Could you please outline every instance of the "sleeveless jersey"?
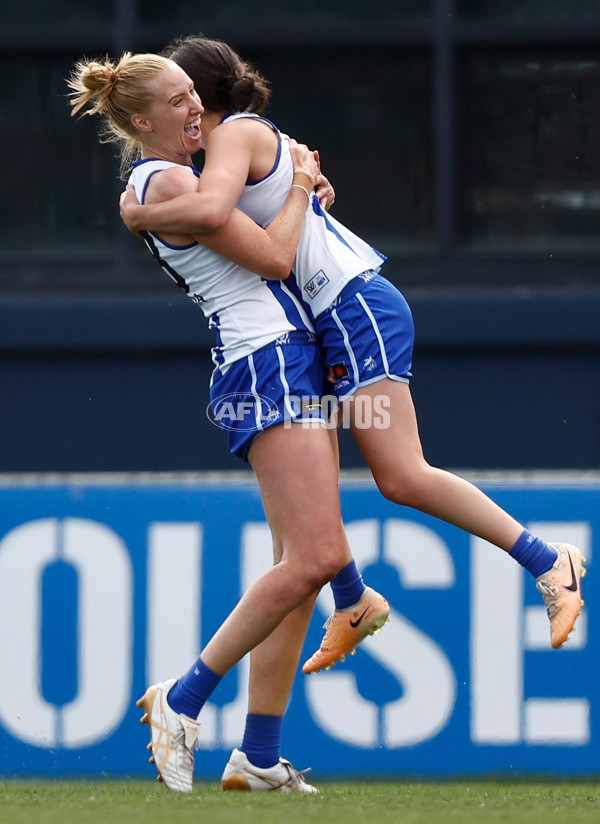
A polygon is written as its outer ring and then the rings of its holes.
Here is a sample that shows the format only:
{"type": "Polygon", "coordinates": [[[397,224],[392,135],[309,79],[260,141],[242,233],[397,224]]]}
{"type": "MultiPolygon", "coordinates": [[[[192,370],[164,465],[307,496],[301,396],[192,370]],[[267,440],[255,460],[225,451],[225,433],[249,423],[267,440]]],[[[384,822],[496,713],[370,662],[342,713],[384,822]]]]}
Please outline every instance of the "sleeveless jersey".
{"type": "MultiPolygon", "coordinates": [[[[313,333],[314,329],[301,304],[282,281],[261,279],[258,275],[235,264],[219,254],[196,242],[181,246],[168,244],[157,235],[147,232],[144,239],[154,257],[170,276],[202,310],[209,321],[209,327],[216,330],[217,343],[212,351],[214,364],[225,371],[229,364],[298,329],[313,333]]],[[[150,178],[155,173],[179,165],[167,161],[147,159],[136,162],[129,181],[134,187],[138,200],[143,203],[150,178]]],[[[190,167],[181,167],[197,175],[198,171],[190,167]]]]}
{"type": "MultiPolygon", "coordinates": [[[[285,282],[302,301],[309,314],[313,319],[333,304],[346,284],[355,277],[369,270],[378,271],[387,258],[322,209],[316,196],[312,193],[306,214],[302,234],[291,275],[285,282]]],[[[251,113],[239,112],[226,117],[222,122],[227,122],[244,117],[255,118],[271,127],[278,137],[278,150],[276,160],[270,173],[261,180],[247,183],[236,206],[264,227],[268,225],[283,207],[293,181],[293,164],[289,147],[289,137],[281,132],[267,119],[251,113]]]]}

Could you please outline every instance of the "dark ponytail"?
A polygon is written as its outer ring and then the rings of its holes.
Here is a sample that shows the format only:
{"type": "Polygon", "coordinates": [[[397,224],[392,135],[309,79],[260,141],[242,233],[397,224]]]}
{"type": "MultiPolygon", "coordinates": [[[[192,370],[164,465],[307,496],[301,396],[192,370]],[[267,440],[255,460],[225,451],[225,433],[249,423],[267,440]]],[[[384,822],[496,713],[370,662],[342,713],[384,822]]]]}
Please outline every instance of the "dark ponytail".
{"type": "Polygon", "coordinates": [[[163,52],[164,55],[171,58],[186,72],[193,82],[206,110],[218,112],[245,111],[261,114],[265,108],[270,95],[268,83],[250,64],[242,60],[238,54],[224,42],[198,36],[190,36],[173,41],[163,52]]]}

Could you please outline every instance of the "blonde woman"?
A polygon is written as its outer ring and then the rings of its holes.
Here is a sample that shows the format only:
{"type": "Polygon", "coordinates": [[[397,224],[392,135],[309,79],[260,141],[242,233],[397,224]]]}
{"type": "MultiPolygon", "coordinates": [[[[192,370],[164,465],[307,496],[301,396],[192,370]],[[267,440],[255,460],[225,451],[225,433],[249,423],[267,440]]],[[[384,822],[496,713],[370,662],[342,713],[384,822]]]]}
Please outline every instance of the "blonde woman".
{"type": "MultiPolygon", "coordinates": [[[[231,420],[227,429],[231,450],[250,461],[258,480],[265,510],[274,538],[276,564],[249,588],[185,675],[150,686],[140,702],[151,729],[150,749],[160,777],[170,789],[189,792],[193,782],[193,747],[199,733],[201,708],[225,673],[251,649],[266,648],[262,669],[273,637],[283,680],[269,706],[269,718],[281,719],[318,589],[353,564],[340,516],[336,460],[319,402],[299,407],[290,402],[290,387],[297,397],[318,398],[322,387],[322,363],[313,327],[301,304],[282,283],[290,269],[302,229],[304,214],[320,168],[312,151],[292,143],[287,145],[293,160],[285,206],[266,232],[237,210],[221,228],[207,233],[166,232],[146,239],[158,261],[200,307],[217,333],[211,401],[218,405],[219,393],[234,392],[244,399],[241,420],[231,420]],[[272,405],[266,418],[255,401],[262,396],[272,405]],[[258,278],[256,270],[271,280],[258,278]]],[[[201,145],[203,106],[188,75],[172,61],[159,55],[125,55],[119,60],[80,60],[69,79],[72,112],[99,115],[104,119],[103,137],[121,144],[123,169],[133,162],[131,182],[143,202],[155,204],[196,189],[197,174],[191,160],[201,145]]],[[[260,789],[316,791],[288,761],[279,757],[271,767],[252,771],[252,781],[260,780],[260,789]]],[[[386,620],[390,608],[384,598],[367,589],[367,601],[351,637],[352,647],[386,620]]],[[[245,761],[229,775],[230,788],[248,788],[250,771],[245,761]]],[[[362,579],[351,581],[351,587],[365,591],[362,579]]]]}

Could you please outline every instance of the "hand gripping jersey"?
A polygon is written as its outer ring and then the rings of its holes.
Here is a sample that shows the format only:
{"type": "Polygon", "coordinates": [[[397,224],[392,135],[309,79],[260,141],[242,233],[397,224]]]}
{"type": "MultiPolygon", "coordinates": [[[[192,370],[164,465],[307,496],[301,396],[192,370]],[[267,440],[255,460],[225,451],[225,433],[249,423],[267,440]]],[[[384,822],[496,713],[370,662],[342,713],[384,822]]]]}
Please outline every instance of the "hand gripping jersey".
{"type": "MultiPolygon", "coordinates": [[[[369,270],[378,271],[387,258],[322,209],[317,198],[312,194],[305,218],[303,230],[292,273],[286,283],[303,302],[311,317],[315,318],[334,303],[346,284],[355,277],[369,270]]],[[[236,206],[264,227],[268,225],[283,207],[293,180],[293,164],[289,146],[289,137],[279,132],[275,126],[266,119],[253,114],[243,112],[227,116],[223,122],[227,123],[243,117],[251,117],[265,123],[274,130],[278,137],[279,147],[275,163],[270,173],[261,180],[249,182],[245,187],[236,206]]]]}
{"type": "MultiPolygon", "coordinates": [[[[283,282],[276,280],[263,280],[256,274],[237,265],[215,252],[195,242],[182,246],[168,244],[156,235],[145,232],[145,241],[153,255],[170,276],[202,310],[209,321],[209,327],[216,330],[218,344],[212,349],[214,363],[224,372],[231,363],[298,329],[313,333],[314,329],[303,307],[283,282]]],[[[134,186],[138,200],[143,203],[150,178],[154,173],[179,165],[167,161],[151,159],[137,161],[129,180],[134,186]]],[[[193,167],[187,167],[191,174],[199,174],[193,167]]]]}

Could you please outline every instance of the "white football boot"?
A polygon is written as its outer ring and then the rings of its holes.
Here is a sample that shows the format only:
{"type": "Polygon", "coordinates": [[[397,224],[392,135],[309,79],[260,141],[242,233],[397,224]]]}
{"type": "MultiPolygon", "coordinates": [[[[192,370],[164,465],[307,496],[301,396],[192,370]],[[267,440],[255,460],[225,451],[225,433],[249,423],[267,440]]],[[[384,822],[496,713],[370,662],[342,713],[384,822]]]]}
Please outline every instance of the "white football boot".
{"type": "Polygon", "coordinates": [[[305,781],[304,774],[309,770],[297,771],[288,760],[280,758],[277,764],[269,768],[261,768],[253,766],[245,754],[238,749],[234,749],[221,778],[223,790],[246,791],[270,791],[318,793],[318,789],[305,781]]]}
{"type": "Polygon", "coordinates": [[[169,789],[180,792],[192,792],[193,783],[194,757],[193,753],[200,729],[200,722],[185,715],[172,710],[167,701],[168,693],[175,683],[177,679],[170,679],[149,687],[143,697],[135,703],[145,711],[140,723],[146,723],[150,726],[151,740],[147,747],[152,753],[149,763],[154,763],[159,773],[158,780],[163,782],[169,789]]]}

